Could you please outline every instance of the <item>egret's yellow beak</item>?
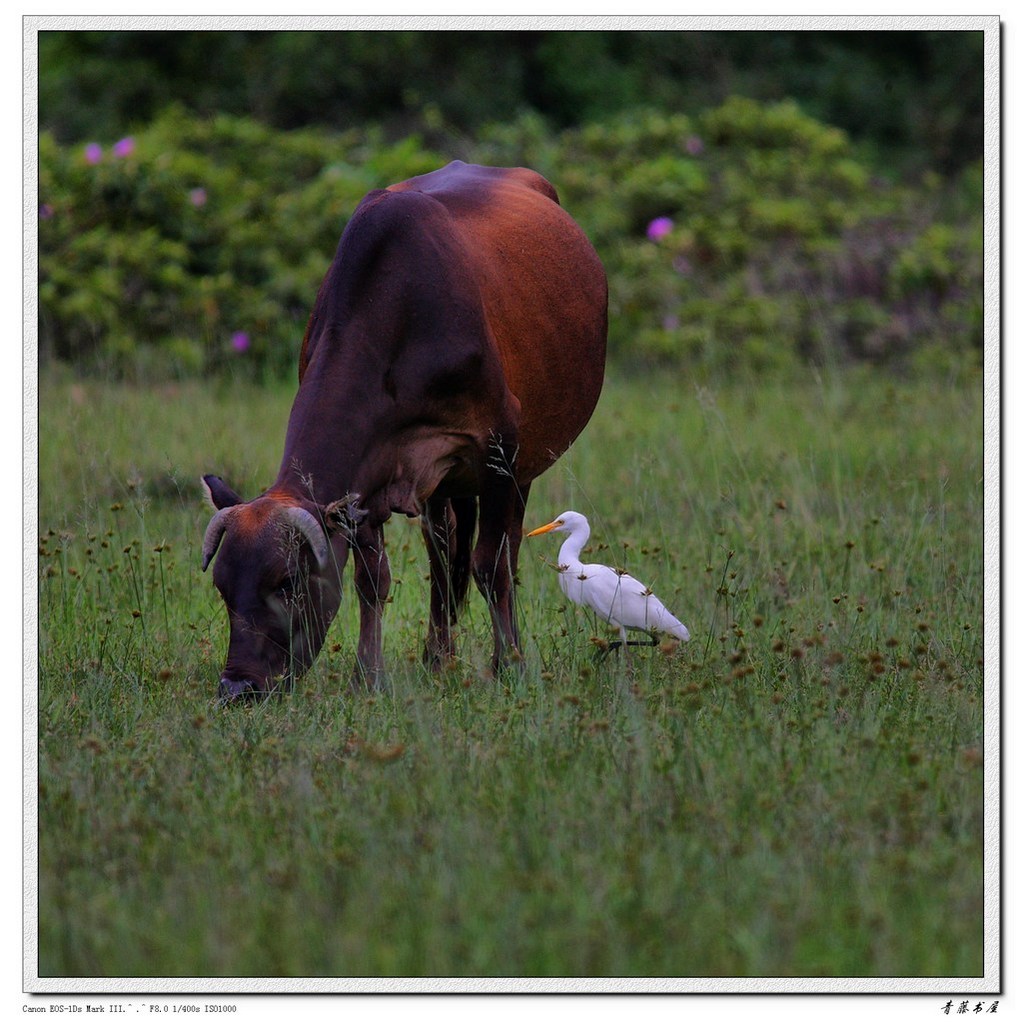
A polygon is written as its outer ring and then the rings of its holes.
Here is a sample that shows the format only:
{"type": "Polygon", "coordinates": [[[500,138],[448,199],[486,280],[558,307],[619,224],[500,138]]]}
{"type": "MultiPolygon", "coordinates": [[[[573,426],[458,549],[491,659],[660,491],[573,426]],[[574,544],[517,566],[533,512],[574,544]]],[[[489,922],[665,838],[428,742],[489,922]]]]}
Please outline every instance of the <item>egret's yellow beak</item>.
{"type": "Polygon", "coordinates": [[[563,520],[557,519],[528,533],[526,537],[531,537],[549,532],[553,530],[558,526],[563,525],[563,520]]]}

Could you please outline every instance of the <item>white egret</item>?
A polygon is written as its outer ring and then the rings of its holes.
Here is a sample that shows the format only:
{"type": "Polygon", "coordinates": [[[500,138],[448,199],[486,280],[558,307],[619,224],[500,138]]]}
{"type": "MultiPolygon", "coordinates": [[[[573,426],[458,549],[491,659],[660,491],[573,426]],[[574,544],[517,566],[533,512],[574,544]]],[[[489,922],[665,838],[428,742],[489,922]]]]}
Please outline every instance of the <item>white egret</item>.
{"type": "Polygon", "coordinates": [[[586,517],[574,511],[565,511],[551,522],[530,532],[527,536],[531,537],[551,532],[568,533],[560,550],[558,569],[561,589],[570,601],[593,609],[602,620],[617,628],[621,639],[612,643],[610,650],[625,645],[651,646],[657,643],[656,634],[668,634],[684,642],[690,639],[688,630],[645,585],[624,571],[599,564],[584,564],[579,557],[590,535],[590,528],[586,517]],[[628,629],[642,630],[651,636],[650,641],[631,641],[626,638],[628,629]]]}

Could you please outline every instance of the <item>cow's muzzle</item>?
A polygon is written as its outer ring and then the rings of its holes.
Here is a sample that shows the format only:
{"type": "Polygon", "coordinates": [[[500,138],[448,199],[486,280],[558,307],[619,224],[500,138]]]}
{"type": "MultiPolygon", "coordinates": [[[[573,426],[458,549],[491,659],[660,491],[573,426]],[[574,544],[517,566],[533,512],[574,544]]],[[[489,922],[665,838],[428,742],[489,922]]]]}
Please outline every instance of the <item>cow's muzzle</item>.
{"type": "Polygon", "coordinates": [[[221,678],[218,688],[218,702],[225,703],[252,700],[263,694],[263,690],[250,680],[236,680],[221,678]]]}
{"type": "Polygon", "coordinates": [[[275,695],[281,695],[291,690],[293,685],[293,679],[289,676],[283,676],[261,683],[248,679],[236,680],[222,677],[218,687],[217,704],[221,706],[234,703],[249,702],[266,699],[275,695]]]}

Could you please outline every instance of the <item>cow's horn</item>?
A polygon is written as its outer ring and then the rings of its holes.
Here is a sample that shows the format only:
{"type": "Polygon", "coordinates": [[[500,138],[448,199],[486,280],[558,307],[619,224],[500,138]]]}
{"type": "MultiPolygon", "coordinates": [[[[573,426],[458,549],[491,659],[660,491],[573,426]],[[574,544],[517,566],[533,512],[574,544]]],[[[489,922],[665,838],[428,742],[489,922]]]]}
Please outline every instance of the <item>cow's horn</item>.
{"type": "Polygon", "coordinates": [[[328,561],[328,546],[325,532],[315,517],[308,510],[295,506],[289,506],[283,510],[283,517],[285,522],[302,533],[308,540],[320,569],[326,568],[328,561]]]}
{"type": "Polygon", "coordinates": [[[234,510],[234,506],[218,510],[211,519],[205,531],[202,553],[202,571],[205,572],[217,551],[227,526],[228,519],[234,510]]]}

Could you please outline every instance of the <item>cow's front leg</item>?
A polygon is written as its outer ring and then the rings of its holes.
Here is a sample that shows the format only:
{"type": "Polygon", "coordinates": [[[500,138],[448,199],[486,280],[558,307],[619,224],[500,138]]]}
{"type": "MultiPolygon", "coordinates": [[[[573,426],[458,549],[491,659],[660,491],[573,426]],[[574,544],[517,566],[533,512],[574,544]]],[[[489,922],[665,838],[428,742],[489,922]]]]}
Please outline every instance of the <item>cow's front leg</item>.
{"type": "Polygon", "coordinates": [[[522,538],[522,526],[529,485],[520,486],[509,476],[501,475],[489,480],[480,498],[479,535],[472,559],[473,574],[479,588],[486,600],[491,614],[494,636],[493,666],[495,671],[508,664],[521,662],[521,657],[514,592],[519,550],[522,538]]]}
{"type": "Polygon", "coordinates": [[[353,553],[355,565],[354,580],[360,607],[360,629],[355,668],[351,680],[352,689],[379,689],[383,681],[382,622],[383,609],[388,597],[391,581],[391,574],[385,549],[382,526],[359,528],[353,553]]]}

